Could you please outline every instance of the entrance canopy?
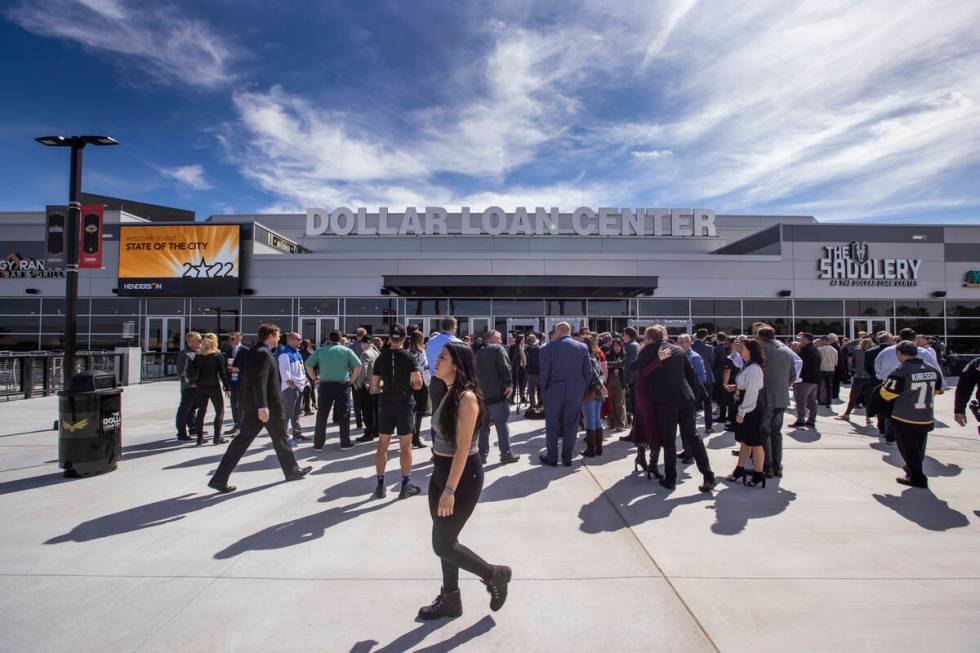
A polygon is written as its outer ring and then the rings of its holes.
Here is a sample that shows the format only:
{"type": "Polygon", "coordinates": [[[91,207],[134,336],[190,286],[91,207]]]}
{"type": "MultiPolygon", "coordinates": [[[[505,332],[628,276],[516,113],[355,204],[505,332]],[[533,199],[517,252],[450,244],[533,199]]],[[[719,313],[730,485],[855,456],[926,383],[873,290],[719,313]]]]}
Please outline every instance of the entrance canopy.
{"type": "Polygon", "coordinates": [[[383,290],[400,296],[437,297],[539,297],[550,298],[573,297],[601,297],[605,298],[634,297],[653,294],[658,285],[658,276],[605,276],[499,275],[447,275],[443,276],[427,275],[385,275],[383,290]]]}

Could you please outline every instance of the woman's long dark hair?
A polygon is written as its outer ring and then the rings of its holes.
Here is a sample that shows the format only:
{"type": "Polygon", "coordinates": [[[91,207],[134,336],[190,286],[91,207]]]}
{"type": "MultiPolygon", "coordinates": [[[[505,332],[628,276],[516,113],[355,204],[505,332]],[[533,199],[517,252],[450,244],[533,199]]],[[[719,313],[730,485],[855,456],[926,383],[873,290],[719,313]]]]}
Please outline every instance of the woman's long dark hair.
{"type": "Polygon", "coordinates": [[[756,338],[748,338],[741,343],[750,352],[751,363],[756,363],[761,368],[765,369],[765,356],[760,343],[756,338]]]}
{"type": "MultiPolygon", "coordinates": [[[[411,334],[410,350],[412,353],[417,352],[425,352],[425,341],[424,336],[421,331],[416,331],[411,334]]],[[[430,369],[434,369],[431,362],[430,363],[430,369]]]]}
{"type": "Polygon", "coordinates": [[[613,339],[610,345],[610,350],[609,357],[620,358],[625,358],[625,347],[623,342],[621,338],[617,338],[613,339]],[[618,353],[615,348],[616,344],[620,347],[618,353]]]}
{"type": "Polygon", "coordinates": [[[460,342],[450,342],[445,345],[445,350],[449,355],[456,369],[455,381],[442,400],[440,418],[438,428],[439,432],[451,442],[456,443],[456,429],[458,418],[458,411],[462,395],[466,391],[471,391],[477,396],[479,410],[474,428],[474,436],[482,421],[485,408],[476,370],[475,354],[470,346],[460,342]]]}

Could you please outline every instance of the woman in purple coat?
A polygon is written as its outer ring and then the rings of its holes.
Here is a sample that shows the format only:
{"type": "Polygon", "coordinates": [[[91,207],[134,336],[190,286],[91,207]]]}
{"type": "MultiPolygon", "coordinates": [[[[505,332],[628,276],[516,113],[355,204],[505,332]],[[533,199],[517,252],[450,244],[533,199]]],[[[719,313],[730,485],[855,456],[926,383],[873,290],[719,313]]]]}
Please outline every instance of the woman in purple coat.
{"type": "Polygon", "coordinates": [[[658,430],[654,404],[649,400],[648,377],[661,366],[661,361],[671,355],[669,349],[660,349],[658,342],[653,339],[652,332],[648,329],[644,334],[644,341],[636,361],[630,366],[636,371],[634,385],[635,401],[634,418],[630,437],[637,447],[637,454],[634,464],[634,471],[641,469],[647,472],[647,478],[663,479],[663,475],[658,470],[659,456],[661,445],[661,437],[658,430]],[[646,461],[646,448],[650,448],[650,460],[646,461]]]}

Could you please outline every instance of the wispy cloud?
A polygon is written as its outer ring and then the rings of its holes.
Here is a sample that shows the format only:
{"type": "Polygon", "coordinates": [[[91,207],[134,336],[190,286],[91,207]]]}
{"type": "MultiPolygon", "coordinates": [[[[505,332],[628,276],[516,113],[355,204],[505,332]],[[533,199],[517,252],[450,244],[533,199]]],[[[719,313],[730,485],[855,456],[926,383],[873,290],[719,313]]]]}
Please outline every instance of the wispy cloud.
{"type": "Polygon", "coordinates": [[[202,164],[192,164],[183,166],[171,167],[165,167],[159,168],[161,174],[195,190],[207,190],[213,188],[210,182],[206,179],[202,164]]]}
{"type": "Polygon", "coordinates": [[[643,160],[654,160],[672,156],[673,152],[667,148],[662,150],[635,150],[630,152],[630,154],[633,158],[643,160]]]}
{"type": "Polygon", "coordinates": [[[95,52],[110,54],[116,63],[135,64],[155,82],[176,83],[209,88],[224,86],[235,78],[229,67],[233,57],[230,45],[204,22],[185,16],[175,9],[158,7],[155,3],[138,5],[116,0],[45,0],[33,2],[23,1],[6,12],[9,19],[35,34],[75,42],[95,52]]]}

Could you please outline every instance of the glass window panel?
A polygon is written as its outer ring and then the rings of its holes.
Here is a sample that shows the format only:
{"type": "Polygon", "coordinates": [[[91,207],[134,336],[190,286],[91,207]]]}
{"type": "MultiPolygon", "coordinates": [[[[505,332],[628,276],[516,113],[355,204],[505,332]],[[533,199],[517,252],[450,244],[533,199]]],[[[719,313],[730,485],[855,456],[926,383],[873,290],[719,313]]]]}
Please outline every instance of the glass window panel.
{"type": "Polygon", "coordinates": [[[718,318],[708,317],[696,317],[692,319],[694,323],[693,327],[695,331],[701,328],[705,328],[713,335],[720,331],[724,332],[728,335],[738,335],[742,333],[740,322],[738,318],[728,318],[722,317],[718,318]]]}
{"type": "Polygon", "coordinates": [[[448,314],[450,300],[442,297],[437,299],[406,299],[406,314],[418,316],[436,316],[448,314]]]}
{"type": "Polygon", "coordinates": [[[13,298],[5,297],[0,299],[0,313],[7,315],[11,314],[36,315],[40,313],[40,298],[13,298]]]}
{"type": "Polygon", "coordinates": [[[241,303],[240,298],[236,297],[231,298],[211,297],[206,298],[191,299],[191,314],[206,315],[216,313],[219,309],[223,312],[228,311],[240,311],[241,307],[241,303]]]}
{"type": "MultiPolygon", "coordinates": [[[[0,320],[0,333],[37,333],[39,327],[40,319],[38,316],[3,316],[0,320]]],[[[60,328],[63,328],[63,319],[60,323],[60,328]]]]}
{"type": "MultiPolygon", "coordinates": [[[[41,319],[41,327],[43,332],[63,332],[64,328],[64,316],[60,315],[44,315],[41,319]]],[[[88,329],[89,315],[78,316],[77,325],[78,332],[88,329]]],[[[23,331],[23,329],[18,329],[18,331],[23,331]]]]}
{"type": "MultiPolygon", "coordinates": [[[[980,319],[954,319],[947,320],[948,335],[952,336],[980,336],[980,319]]],[[[932,336],[937,334],[928,334],[932,336]]]]}
{"type": "Polygon", "coordinates": [[[64,346],[64,337],[62,333],[43,333],[40,342],[40,349],[57,350],[63,350],[64,346]]]}
{"type": "Polygon", "coordinates": [[[980,317],[980,302],[961,301],[960,300],[946,302],[948,316],[953,317],[980,317]]]}
{"type": "MultiPolygon", "coordinates": [[[[491,315],[491,301],[488,299],[454,299],[450,301],[449,314],[454,315],[458,314],[475,315],[491,315]]],[[[443,313],[434,313],[434,315],[440,315],[443,313]]],[[[445,307],[445,300],[441,303],[445,307]]]]}
{"type": "Polygon", "coordinates": [[[599,300],[588,300],[588,307],[589,315],[604,316],[630,316],[629,299],[601,299],[599,300]]]}
{"type": "Polygon", "coordinates": [[[708,300],[697,299],[691,300],[692,310],[692,314],[707,316],[733,316],[738,317],[741,313],[740,302],[737,300],[708,300]]]}
{"type": "Polygon", "coordinates": [[[125,322],[137,323],[137,318],[133,316],[125,316],[97,315],[83,318],[90,331],[94,333],[111,333],[122,332],[125,322]]]}
{"type": "Polygon", "coordinates": [[[586,301],[583,299],[550,299],[546,301],[546,314],[553,316],[582,316],[586,315],[586,301]]]}
{"type": "Polygon", "coordinates": [[[689,314],[689,301],[685,299],[638,299],[638,316],[666,317],[682,317],[686,318],[689,314]]]}
{"type": "Polygon", "coordinates": [[[65,303],[64,299],[53,299],[45,297],[42,300],[42,310],[45,315],[64,315],[65,303]]]}
{"type": "Polygon", "coordinates": [[[589,320],[591,330],[597,333],[605,333],[611,330],[612,323],[610,318],[596,318],[594,317],[589,320]]]}
{"type": "Polygon", "coordinates": [[[928,335],[942,335],[944,331],[944,322],[942,319],[902,318],[900,317],[895,319],[895,323],[896,333],[905,328],[912,328],[917,334],[928,335]]]}
{"type": "Polygon", "coordinates": [[[627,326],[629,326],[629,319],[621,317],[612,317],[612,331],[616,334],[621,335],[627,326]]]}
{"type": "Polygon", "coordinates": [[[345,313],[348,315],[378,315],[378,316],[390,314],[397,315],[397,303],[396,298],[392,297],[388,298],[382,297],[376,298],[345,298],[345,313]]]}
{"type": "Polygon", "coordinates": [[[787,316],[791,315],[791,300],[743,300],[743,311],[745,315],[770,315],[787,316]]]}
{"type": "Polygon", "coordinates": [[[180,315],[184,314],[184,300],[179,298],[152,298],[147,300],[147,315],[180,315]]]}
{"type": "Polygon", "coordinates": [[[837,317],[843,315],[843,302],[839,300],[795,300],[795,315],[806,317],[837,317]]]}
{"type": "Polygon", "coordinates": [[[300,315],[336,315],[339,313],[338,298],[300,298],[300,315]]]}
{"type": "Polygon", "coordinates": [[[111,315],[124,315],[135,316],[139,315],[139,299],[121,298],[117,299],[109,298],[93,298],[91,305],[91,312],[96,314],[111,315]]]}
{"type": "Polygon", "coordinates": [[[138,339],[134,338],[124,338],[121,333],[117,335],[109,334],[92,334],[89,338],[89,348],[96,350],[114,349],[115,347],[138,346],[138,339]]]}
{"type": "Polygon", "coordinates": [[[796,318],[793,335],[799,332],[810,332],[817,336],[826,335],[830,333],[834,333],[840,335],[845,334],[844,327],[844,322],[841,320],[814,318],[796,318]]]}
{"type": "Polygon", "coordinates": [[[884,300],[858,301],[846,300],[845,305],[846,316],[889,316],[893,314],[894,308],[892,300],[884,300]]]}
{"type": "Polygon", "coordinates": [[[952,354],[980,354],[980,337],[951,337],[946,340],[947,349],[947,353],[952,354]]]}
{"type": "MultiPolygon", "coordinates": [[[[203,333],[209,332],[218,333],[218,319],[216,315],[193,315],[187,322],[186,329],[196,331],[203,333]]],[[[223,323],[227,325],[229,321],[223,319],[223,323]]]]}
{"type": "MultiPolygon", "coordinates": [[[[268,323],[277,324],[282,332],[292,330],[292,324],[290,319],[278,319],[262,316],[243,316],[240,321],[240,330],[243,335],[243,339],[246,343],[254,341],[257,336],[258,328],[261,324],[268,323]]],[[[226,331],[231,330],[225,327],[226,331]]]]}
{"type": "Polygon", "coordinates": [[[544,307],[543,299],[494,299],[492,307],[494,315],[518,316],[531,315],[537,316],[542,314],[544,307]]]}
{"type": "Polygon", "coordinates": [[[357,328],[364,328],[369,335],[376,335],[387,336],[389,326],[387,319],[381,316],[349,316],[344,319],[344,333],[348,334],[352,334],[356,332],[357,328]]]}
{"type": "Polygon", "coordinates": [[[0,332],[0,349],[15,351],[30,351],[38,348],[38,337],[36,333],[30,334],[11,334],[0,332]]]}
{"type": "Polygon", "coordinates": [[[291,299],[285,298],[244,298],[243,303],[243,314],[254,315],[280,316],[285,315],[291,315],[292,309],[292,303],[291,299]]]}
{"type": "Polygon", "coordinates": [[[789,317],[746,317],[744,321],[746,332],[751,332],[751,325],[756,322],[764,322],[774,328],[777,336],[785,336],[790,335],[791,321],[789,317]]]}
{"type": "Polygon", "coordinates": [[[895,312],[896,316],[942,317],[943,313],[943,301],[908,301],[900,300],[896,302],[895,312]]]}

